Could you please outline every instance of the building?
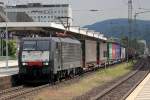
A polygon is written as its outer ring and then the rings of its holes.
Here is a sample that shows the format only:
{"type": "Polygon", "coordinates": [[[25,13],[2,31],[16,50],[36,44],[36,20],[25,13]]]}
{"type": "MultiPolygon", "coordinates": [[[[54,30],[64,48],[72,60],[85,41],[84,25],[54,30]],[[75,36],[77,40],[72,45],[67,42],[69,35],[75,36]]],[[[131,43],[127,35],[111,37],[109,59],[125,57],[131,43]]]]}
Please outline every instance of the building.
{"type": "Polygon", "coordinates": [[[33,22],[33,19],[30,17],[24,12],[9,12],[8,15],[8,19],[12,22],[33,22]]]}
{"type": "Polygon", "coordinates": [[[68,20],[68,23],[72,24],[72,12],[71,8],[69,4],[55,4],[47,5],[43,5],[40,3],[29,3],[25,5],[24,5],[8,6],[7,9],[8,13],[11,13],[11,14],[9,14],[9,18],[13,17],[12,16],[11,17],[12,13],[16,13],[24,12],[35,22],[54,22],[59,23],[64,22],[62,23],[67,23],[68,20]],[[69,20],[67,19],[68,17],[69,19],[69,20]]]}
{"type": "Polygon", "coordinates": [[[6,22],[4,21],[8,20],[5,14],[4,5],[4,3],[2,2],[0,2],[0,22],[6,22]]]}

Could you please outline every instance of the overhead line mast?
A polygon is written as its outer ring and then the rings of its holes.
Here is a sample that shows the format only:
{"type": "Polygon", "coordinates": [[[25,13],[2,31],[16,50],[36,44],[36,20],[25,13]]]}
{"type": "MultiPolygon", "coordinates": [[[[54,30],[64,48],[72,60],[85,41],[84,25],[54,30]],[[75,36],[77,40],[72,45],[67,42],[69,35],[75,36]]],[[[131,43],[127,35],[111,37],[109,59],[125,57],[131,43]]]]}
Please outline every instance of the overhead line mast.
{"type": "MultiPolygon", "coordinates": [[[[129,53],[129,47],[131,47],[131,41],[129,41],[133,39],[131,38],[132,36],[132,12],[133,14],[132,10],[133,12],[132,0],[128,0],[128,24],[129,22],[128,30],[129,28],[128,32],[129,30],[128,39],[127,46],[128,50],[127,50],[129,53]]],[[[127,60],[129,60],[129,54],[127,52],[127,60]]]]}
{"type": "Polygon", "coordinates": [[[132,38],[131,34],[132,36],[132,20],[133,22],[132,17],[133,9],[132,0],[128,0],[128,17],[129,29],[129,36],[132,40],[131,36],[132,38]]]}

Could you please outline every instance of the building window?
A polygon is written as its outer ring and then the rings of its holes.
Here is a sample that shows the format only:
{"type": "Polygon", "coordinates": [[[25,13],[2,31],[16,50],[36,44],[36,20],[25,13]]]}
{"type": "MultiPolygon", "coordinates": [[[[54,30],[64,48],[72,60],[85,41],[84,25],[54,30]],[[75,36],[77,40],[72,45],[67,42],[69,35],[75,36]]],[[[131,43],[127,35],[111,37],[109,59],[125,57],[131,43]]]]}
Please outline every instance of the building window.
{"type": "Polygon", "coordinates": [[[68,11],[66,10],[63,12],[68,13],[68,11]]]}
{"type": "Polygon", "coordinates": [[[54,16],[55,20],[57,17],[58,16],[54,16]]]}

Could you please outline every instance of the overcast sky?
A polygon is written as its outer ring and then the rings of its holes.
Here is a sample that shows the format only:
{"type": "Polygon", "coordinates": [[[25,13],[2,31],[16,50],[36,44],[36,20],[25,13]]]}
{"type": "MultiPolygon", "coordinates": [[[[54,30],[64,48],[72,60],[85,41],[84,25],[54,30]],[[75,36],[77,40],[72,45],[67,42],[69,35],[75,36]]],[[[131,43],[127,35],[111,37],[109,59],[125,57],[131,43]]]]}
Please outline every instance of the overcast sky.
{"type": "MultiPolygon", "coordinates": [[[[17,0],[17,3],[34,2],[51,3],[65,3],[69,1],[72,7],[73,13],[74,24],[77,25],[83,26],[85,25],[92,24],[98,21],[101,21],[114,18],[127,18],[128,16],[128,0],[17,0]],[[95,12],[89,12],[90,9],[98,9],[103,11],[95,12]]],[[[137,9],[140,7],[148,9],[150,9],[150,0],[133,0],[133,5],[134,9],[133,13],[135,13],[135,11],[144,11],[137,9]]],[[[139,16],[138,17],[139,19],[148,20],[150,19],[150,13],[146,13],[148,14],[142,14],[139,16]]],[[[5,0],[0,0],[1,1],[7,1],[5,0]]],[[[12,1],[16,1],[14,0],[9,0],[12,1]]]]}

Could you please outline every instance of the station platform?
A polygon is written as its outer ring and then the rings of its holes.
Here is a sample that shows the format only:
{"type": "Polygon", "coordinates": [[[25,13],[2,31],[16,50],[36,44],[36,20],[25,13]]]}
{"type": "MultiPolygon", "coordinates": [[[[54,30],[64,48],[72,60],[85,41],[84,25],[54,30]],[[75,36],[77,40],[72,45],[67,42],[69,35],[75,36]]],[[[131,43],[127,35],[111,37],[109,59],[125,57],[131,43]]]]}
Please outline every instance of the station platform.
{"type": "MultiPolygon", "coordinates": [[[[18,65],[18,61],[16,60],[9,60],[8,63],[8,67],[17,67],[18,65]]],[[[0,68],[5,68],[6,66],[6,61],[0,61],[0,68]]]]}
{"type": "Polygon", "coordinates": [[[0,77],[11,76],[17,74],[19,70],[17,66],[18,66],[18,61],[16,60],[9,60],[8,63],[8,67],[6,67],[6,61],[0,61],[0,77]]]}
{"type": "Polygon", "coordinates": [[[9,69],[4,68],[0,68],[0,77],[10,76],[18,74],[19,68],[7,68],[9,69]]]}
{"type": "Polygon", "coordinates": [[[150,100],[150,74],[147,75],[147,76],[137,87],[126,99],[127,100],[150,100]]]}

